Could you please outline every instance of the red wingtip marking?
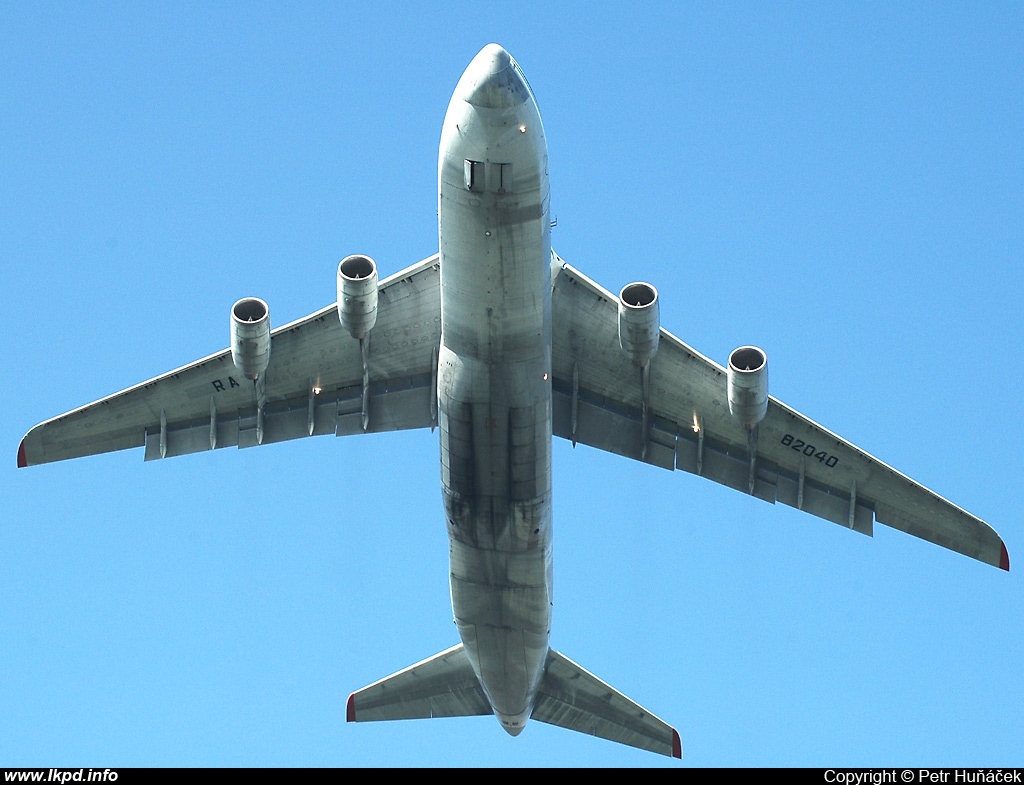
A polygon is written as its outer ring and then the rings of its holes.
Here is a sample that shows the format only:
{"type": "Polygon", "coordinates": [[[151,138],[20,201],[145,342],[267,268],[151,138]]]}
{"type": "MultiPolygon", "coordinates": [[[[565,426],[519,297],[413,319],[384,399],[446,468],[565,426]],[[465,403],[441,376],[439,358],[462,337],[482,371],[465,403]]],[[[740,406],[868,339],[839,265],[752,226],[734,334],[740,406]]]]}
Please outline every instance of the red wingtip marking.
{"type": "Polygon", "coordinates": [[[673,729],[673,733],[672,756],[678,759],[682,758],[681,740],[677,730],[673,729]]]}
{"type": "Polygon", "coordinates": [[[1001,543],[1002,547],[999,567],[1008,572],[1010,568],[1008,552],[1006,548],[1005,543],[1001,543]]]}
{"type": "Polygon", "coordinates": [[[355,706],[354,702],[355,694],[353,693],[348,697],[347,702],[347,706],[346,715],[347,722],[356,722],[355,711],[355,706]]]}
{"type": "MultiPolygon", "coordinates": [[[[18,468],[24,468],[27,466],[27,462],[25,452],[25,445],[23,439],[19,446],[18,455],[18,468]]],[[[1005,546],[1004,548],[1004,554],[1005,552],[1005,546]]]]}

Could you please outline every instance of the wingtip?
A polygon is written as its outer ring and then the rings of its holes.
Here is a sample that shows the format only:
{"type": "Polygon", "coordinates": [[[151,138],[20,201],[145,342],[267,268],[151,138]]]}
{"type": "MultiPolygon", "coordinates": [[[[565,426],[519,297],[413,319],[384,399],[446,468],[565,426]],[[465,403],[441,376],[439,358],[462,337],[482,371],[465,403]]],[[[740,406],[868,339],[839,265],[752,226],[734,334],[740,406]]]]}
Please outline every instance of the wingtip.
{"type": "MultiPolygon", "coordinates": [[[[18,451],[17,462],[18,468],[25,468],[29,464],[27,464],[24,439],[20,443],[18,451]]],[[[1005,547],[1004,550],[1005,553],[1005,547]]]]}
{"type": "Polygon", "coordinates": [[[346,722],[356,722],[355,709],[355,701],[354,703],[355,693],[351,693],[347,700],[346,715],[346,722]]]}
{"type": "Polygon", "coordinates": [[[1008,572],[1010,570],[1010,566],[1008,552],[1005,543],[1001,543],[1001,553],[999,567],[1004,570],[1008,572]]]}
{"type": "Polygon", "coordinates": [[[672,757],[679,759],[683,758],[682,757],[681,740],[677,730],[673,729],[672,757]]]}

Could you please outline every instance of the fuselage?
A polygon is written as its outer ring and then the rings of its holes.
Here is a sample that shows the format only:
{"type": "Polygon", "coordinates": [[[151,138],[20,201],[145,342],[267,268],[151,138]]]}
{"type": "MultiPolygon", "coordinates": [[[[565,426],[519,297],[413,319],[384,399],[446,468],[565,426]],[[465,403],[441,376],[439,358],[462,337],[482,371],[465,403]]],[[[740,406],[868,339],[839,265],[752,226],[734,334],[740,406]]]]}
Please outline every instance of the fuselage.
{"type": "Polygon", "coordinates": [[[499,46],[491,44],[479,53],[459,81],[444,120],[439,155],[439,230],[442,332],[439,357],[438,392],[442,488],[450,546],[450,575],[453,612],[465,650],[498,719],[509,733],[518,734],[531,714],[547,657],[552,603],[551,462],[551,289],[549,199],[546,145],[537,103],[516,62],[499,46]]]}

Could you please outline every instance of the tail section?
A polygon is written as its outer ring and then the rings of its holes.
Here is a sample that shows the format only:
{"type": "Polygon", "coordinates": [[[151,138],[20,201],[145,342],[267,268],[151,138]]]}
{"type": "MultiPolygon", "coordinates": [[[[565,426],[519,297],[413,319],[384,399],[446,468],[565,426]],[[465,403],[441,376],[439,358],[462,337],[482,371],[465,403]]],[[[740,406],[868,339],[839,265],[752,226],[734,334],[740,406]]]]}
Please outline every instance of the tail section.
{"type": "Polygon", "coordinates": [[[532,719],[676,758],[682,758],[680,737],[675,729],[555,650],[550,649],[545,673],[532,715],[532,719]]]}
{"type": "Polygon", "coordinates": [[[483,715],[492,715],[493,711],[461,644],[453,647],[372,684],[350,695],[347,704],[347,721],[352,722],[483,715]]]}
{"type": "MultiPolygon", "coordinates": [[[[677,758],[682,756],[680,738],[676,730],[557,651],[549,649],[544,674],[530,718],[619,743],[677,758]]],[[[486,715],[494,713],[463,648],[460,644],[353,693],[347,701],[347,721],[352,722],[486,715]]],[[[515,736],[526,722],[517,723],[515,733],[503,722],[503,727],[515,736]]]]}

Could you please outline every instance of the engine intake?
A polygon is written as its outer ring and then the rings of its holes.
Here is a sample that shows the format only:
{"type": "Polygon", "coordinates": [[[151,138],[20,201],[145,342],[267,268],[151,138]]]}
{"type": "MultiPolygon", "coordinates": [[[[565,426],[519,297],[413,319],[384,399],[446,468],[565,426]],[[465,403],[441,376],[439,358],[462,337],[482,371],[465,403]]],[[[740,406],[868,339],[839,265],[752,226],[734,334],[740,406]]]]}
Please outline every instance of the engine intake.
{"type": "Polygon", "coordinates": [[[733,351],[729,357],[728,372],[728,398],[730,413],[740,421],[747,430],[752,430],[765,416],[768,403],[768,379],[766,354],[759,348],[752,346],[744,346],[733,351]]]}
{"type": "Polygon", "coordinates": [[[370,257],[362,255],[351,255],[342,260],[339,265],[337,278],[338,308],[339,317],[342,325],[354,338],[361,339],[374,327],[377,315],[378,293],[378,278],[376,264],[370,257]]]}
{"type": "Polygon", "coordinates": [[[660,309],[657,290],[651,284],[643,282],[635,282],[627,285],[620,292],[618,310],[618,333],[620,347],[630,360],[643,368],[652,358],[658,350],[660,331],[660,309]]]}
{"type": "Polygon", "coordinates": [[[230,326],[231,330],[231,352],[234,363],[243,375],[250,379],[254,380],[268,368],[271,346],[269,309],[266,302],[258,298],[243,298],[235,303],[231,310],[230,326]]]}

